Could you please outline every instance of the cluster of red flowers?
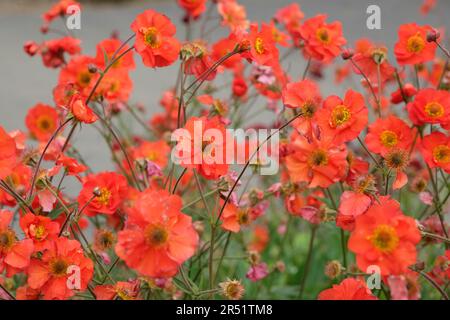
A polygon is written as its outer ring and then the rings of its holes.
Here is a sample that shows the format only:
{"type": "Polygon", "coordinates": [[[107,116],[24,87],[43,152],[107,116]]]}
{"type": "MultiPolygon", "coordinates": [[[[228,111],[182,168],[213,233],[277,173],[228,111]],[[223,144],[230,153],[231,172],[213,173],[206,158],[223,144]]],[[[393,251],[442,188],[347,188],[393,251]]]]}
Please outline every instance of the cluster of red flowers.
{"type": "MultiPolygon", "coordinates": [[[[316,230],[331,226],[341,239],[323,273],[337,283],[324,291],[309,289],[311,297],[321,299],[420,299],[422,279],[436,290],[426,295],[446,298],[450,275],[448,211],[450,160],[450,80],[449,55],[439,30],[427,25],[401,24],[393,51],[396,61],[389,60],[387,47],[362,38],[351,45],[343,34],[342,22],[332,21],[323,13],[306,19],[298,3],[279,9],[268,23],[249,22],[245,8],[235,0],[177,0],[185,15],[183,21],[198,39],[181,41],[172,19],[150,8],[137,15],[130,27],[132,35],[123,41],[117,33],[97,44],[95,55],[82,54],[81,41],[70,35],[37,43],[29,40],[23,48],[29,56],[40,55],[44,66],[59,71],[51,105],[38,103],[30,108],[24,122],[28,132],[0,130],[0,299],[117,299],[225,297],[238,300],[253,282],[263,282],[254,293],[278,280],[280,285],[292,285],[290,276],[276,276],[301,269],[299,297],[303,297],[315,245],[321,241],[328,250],[336,244],[328,230],[315,242],[316,230]],[[253,154],[240,155],[247,165],[236,168],[226,161],[230,141],[238,148],[226,128],[243,126],[261,111],[252,103],[262,96],[275,121],[268,125],[254,125],[250,128],[276,128],[281,137],[277,153],[280,158],[280,174],[272,177],[256,175],[263,162],[249,164],[253,154]],[[162,110],[143,122],[144,106],[128,102],[133,86],[129,73],[136,68],[135,53],[149,68],[163,68],[179,62],[180,66],[176,83],[163,94],[160,103],[162,110]],[[110,149],[115,168],[110,171],[94,172],[76,147],[73,137],[81,126],[93,126],[110,149]],[[346,81],[352,76],[361,80],[359,88],[347,89],[344,95],[324,95],[320,87],[323,69],[336,67],[336,84],[346,81]],[[305,220],[301,233],[311,229],[309,250],[301,268],[291,264],[298,263],[297,254],[288,256],[284,247],[300,233],[288,230],[305,220]],[[303,76],[289,75],[283,60],[293,53],[305,58],[303,76]],[[138,135],[123,122],[122,115],[131,116],[146,132],[138,135]],[[209,28],[226,27],[229,35],[211,42],[209,28]],[[376,270],[382,288],[373,289],[364,279],[376,270]],[[170,159],[171,150],[191,150],[178,164],[170,159]],[[64,186],[70,176],[81,189],[76,195],[64,186]],[[171,141],[170,134],[181,127],[190,134],[171,141]],[[210,128],[223,135],[221,141],[204,135],[210,128]],[[258,183],[244,182],[249,167],[258,183]],[[240,262],[228,258],[230,250],[245,257],[240,262]],[[224,85],[213,81],[226,75],[233,79],[224,85]],[[212,161],[194,161],[212,153],[216,155],[212,161]],[[219,19],[210,19],[215,10],[219,19]]],[[[80,5],[74,0],[61,0],[44,14],[43,34],[51,34],[55,18],[65,16],[69,7],[80,5]]],[[[291,249],[297,252],[298,241],[291,241],[291,249]]],[[[425,13],[432,9],[429,3],[420,10],[425,13]]]]}

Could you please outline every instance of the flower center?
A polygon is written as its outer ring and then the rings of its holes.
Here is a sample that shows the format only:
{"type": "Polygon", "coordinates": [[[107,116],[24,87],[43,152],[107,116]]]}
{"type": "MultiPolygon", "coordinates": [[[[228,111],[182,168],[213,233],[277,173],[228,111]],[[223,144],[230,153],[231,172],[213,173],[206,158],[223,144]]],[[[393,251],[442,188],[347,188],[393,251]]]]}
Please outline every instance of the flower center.
{"type": "Polygon", "coordinates": [[[328,156],[326,152],[323,150],[319,149],[314,151],[313,152],[310,157],[309,162],[311,166],[322,166],[327,165],[328,161],[328,156]]]}
{"type": "Polygon", "coordinates": [[[15,242],[15,232],[12,230],[7,230],[0,233],[0,250],[6,250],[12,247],[15,242]]]}
{"type": "Polygon", "coordinates": [[[303,116],[307,118],[312,118],[316,110],[316,106],[313,102],[308,100],[302,106],[303,116]]]}
{"type": "Polygon", "coordinates": [[[237,215],[238,223],[241,225],[248,225],[250,221],[249,213],[248,210],[243,209],[239,209],[237,215]]]}
{"type": "Polygon", "coordinates": [[[37,119],[37,127],[41,130],[47,132],[45,131],[53,132],[54,130],[54,124],[51,118],[47,116],[42,116],[37,119]]]}
{"type": "Polygon", "coordinates": [[[329,42],[331,41],[330,36],[328,31],[326,28],[322,27],[323,28],[319,28],[316,32],[316,36],[319,41],[325,44],[331,43],[329,42]]]}
{"type": "Polygon", "coordinates": [[[163,226],[157,225],[151,225],[147,228],[146,233],[146,238],[148,243],[153,246],[158,247],[163,245],[167,242],[168,238],[168,232],[163,226]]]}
{"type": "Polygon", "coordinates": [[[78,83],[81,87],[85,87],[88,86],[91,80],[92,76],[89,72],[90,71],[83,71],[78,74],[78,83]]]}
{"type": "Polygon", "coordinates": [[[65,260],[58,258],[57,258],[50,262],[50,273],[58,277],[65,276],[67,273],[68,264],[65,260]]]}
{"type": "Polygon", "coordinates": [[[98,202],[103,205],[107,205],[109,203],[111,196],[111,192],[109,189],[105,188],[101,188],[100,193],[100,195],[96,197],[97,202],[98,202]]]}
{"type": "Polygon", "coordinates": [[[254,47],[257,54],[263,54],[265,51],[264,46],[264,42],[262,38],[258,37],[257,37],[255,41],[254,47]]]}
{"type": "Polygon", "coordinates": [[[424,110],[427,115],[432,118],[438,118],[444,115],[444,108],[441,103],[435,102],[430,102],[426,104],[424,110]]]}
{"type": "Polygon", "coordinates": [[[337,105],[333,110],[331,114],[331,118],[330,125],[334,128],[338,127],[346,123],[351,117],[351,112],[346,105],[337,105]]]}
{"type": "Polygon", "coordinates": [[[33,224],[29,226],[30,234],[33,238],[37,240],[41,240],[45,238],[47,236],[47,232],[46,228],[42,225],[37,225],[33,224]]]}
{"type": "Polygon", "coordinates": [[[444,145],[437,145],[433,150],[433,157],[436,162],[441,163],[446,163],[450,162],[450,149],[448,146],[444,145]]]}
{"type": "Polygon", "coordinates": [[[392,227],[388,225],[383,224],[378,226],[373,232],[369,239],[375,248],[382,252],[387,253],[391,252],[397,248],[399,240],[396,230],[392,227]]]}
{"type": "Polygon", "coordinates": [[[421,52],[424,48],[425,47],[425,43],[424,39],[419,35],[421,34],[416,34],[416,35],[409,37],[407,41],[407,48],[408,52],[413,53],[417,53],[421,52]]]}
{"type": "Polygon", "coordinates": [[[396,133],[392,131],[388,130],[386,130],[382,132],[380,136],[380,140],[383,146],[390,148],[395,146],[398,142],[398,138],[396,133]]]}
{"type": "Polygon", "coordinates": [[[407,165],[409,157],[407,153],[403,150],[394,150],[386,155],[386,164],[388,168],[394,169],[398,170],[403,168],[407,165]]]}
{"type": "Polygon", "coordinates": [[[161,41],[160,39],[158,30],[154,27],[151,27],[140,31],[144,34],[144,41],[146,44],[148,46],[154,49],[159,48],[161,45],[161,41]]]}

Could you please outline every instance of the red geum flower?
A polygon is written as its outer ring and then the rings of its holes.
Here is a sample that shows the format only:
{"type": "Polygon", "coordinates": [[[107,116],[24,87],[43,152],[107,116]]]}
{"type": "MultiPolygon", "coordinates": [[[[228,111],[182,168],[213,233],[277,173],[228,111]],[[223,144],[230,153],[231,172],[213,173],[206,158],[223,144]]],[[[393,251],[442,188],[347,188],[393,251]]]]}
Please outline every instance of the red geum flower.
{"type": "Polygon", "coordinates": [[[74,158],[68,157],[64,155],[61,155],[56,162],[56,165],[62,166],[65,168],[67,175],[71,175],[76,176],[81,173],[86,171],[88,169],[85,165],[81,164],[74,158]]]}
{"type": "Polygon", "coordinates": [[[231,139],[219,117],[216,116],[209,119],[206,117],[191,117],[187,122],[183,129],[174,133],[177,143],[175,153],[177,160],[182,167],[196,169],[204,178],[214,180],[226,174],[229,167],[226,160],[229,150],[227,150],[227,140],[231,139]]]}
{"type": "Polygon", "coordinates": [[[74,55],[81,52],[80,42],[82,42],[78,39],[70,37],[64,37],[59,39],[54,39],[46,41],[40,46],[40,51],[44,65],[50,68],[57,68],[65,64],[65,59],[64,54],[74,55]]]}
{"type": "Polygon", "coordinates": [[[139,280],[129,281],[125,282],[123,281],[119,281],[114,285],[99,285],[94,288],[94,292],[97,300],[113,300],[117,297],[123,300],[134,300],[138,299],[139,295],[139,280]]]}
{"type": "Polygon", "coordinates": [[[39,141],[47,142],[56,130],[59,123],[58,114],[55,108],[41,103],[38,103],[28,111],[25,121],[26,125],[32,136],[39,140],[39,141]]]}
{"type": "MultiPolygon", "coordinates": [[[[239,208],[234,203],[228,202],[225,207],[223,212],[220,218],[222,222],[221,227],[225,230],[236,233],[239,232],[242,226],[248,226],[251,222],[252,218],[248,209],[244,208],[239,208]]],[[[224,204],[222,202],[221,206],[224,204]]]]}
{"type": "Polygon", "coordinates": [[[322,99],[319,87],[314,81],[306,79],[299,82],[292,83],[288,83],[282,92],[283,102],[286,107],[291,108],[298,108],[302,115],[300,118],[296,119],[293,125],[301,133],[310,137],[312,131],[315,112],[321,107],[322,99]]]}
{"type": "Polygon", "coordinates": [[[369,126],[369,130],[365,138],[365,142],[369,151],[385,156],[391,149],[401,149],[409,151],[412,145],[415,133],[415,129],[411,129],[404,121],[391,114],[388,118],[379,118],[369,126]]]}
{"type": "Polygon", "coordinates": [[[25,234],[26,237],[33,240],[34,246],[34,251],[37,252],[42,251],[51,247],[51,242],[57,238],[59,233],[60,229],[59,223],[52,221],[49,217],[41,216],[36,215],[32,213],[26,213],[25,215],[21,216],[19,222],[21,228],[25,234]]]}
{"type": "MultiPolygon", "coordinates": [[[[17,162],[17,164],[12,168],[12,172],[4,178],[8,183],[8,185],[20,195],[22,196],[26,194],[30,187],[32,172],[31,168],[23,163],[17,162]]],[[[1,204],[13,207],[17,204],[17,199],[8,193],[0,189],[0,202],[1,204]]]]}
{"type": "Polygon", "coordinates": [[[324,62],[328,62],[332,60],[340,54],[342,46],[346,44],[346,40],[343,36],[341,23],[337,21],[330,23],[326,23],[327,15],[320,14],[305,21],[300,30],[300,37],[305,41],[304,51],[307,57],[315,59],[324,62]]]}
{"type": "Polygon", "coordinates": [[[64,299],[70,298],[77,292],[83,292],[92,278],[94,270],[94,265],[92,261],[84,256],[82,247],[78,241],[69,239],[64,237],[60,237],[55,240],[51,241],[49,249],[45,250],[41,258],[33,258],[28,269],[28,282],[29,287],[36,290],[40,290],[45,300],[64,299]],[[79,275],[79,278],[72,282],[75,275],[79,275]],[[69,283],[73,285],[73,289],[69,284],[69,283]],[[76,283],[78,279],[80,283],[76,283]]]}
{"type": "Polygon", "coordinates": [[[96,91],[97,94],[105,98],[108,102],[113,103],[127,102],[133,88],[133,83],[127,71],[123,69],[119,70],[111,71],[107,72],[104,77],[100,83],[96,91]]]}
{"type": "Polygon", "coordinates": [[[0,179],[3,179],[11,174],[18,161],[18,152],[15,141],[0,125],[0,179]]]}
{"type": "Polygon", "coordinates": [[[402,88],[400,88],[395,91],[391,93],[391,97],[390,102],[394,104],[396,104],[400,103],[404,101],[404,99],[408,99],[412,97],[417,93],[417,89],[410,83],[405,83],[402,88]]]}
{"type": "Polygon", "coordinates": [[[337,285],[333,285],[333,287],[325,290],[320,293],[318,297],[319,300],[378,300],[370,291],[367,286],[363,279],[347,278],[337,285]]]}
{"type": "Polygon", "coordinates": [[[375,45],[369,39],[360,39],[355,43],[356,51],[353,59],[358,68],[353,68],[355,73],[359,74],[363,73],[368,78],[372,85],[378,85],[378,67],[379,69],[381,85],[393,77],[395,69],[387,60],[387,49],[384,47],[375,45]]]}
{"type": "Polygon", "coordinates": [[[175,195],[171,195],[166,191],[157,191],[149,189],[141,194],[131,208],[127,210],[128,218],[125,229],[119,232],[117,244],[115,250],[118,256],[131,268],[137,270],[140,274],[152,277],[171,277],[177,274],[179,266],[193,255],[198,245],[198,235],[194,229],[191,217],[186,215],[181,212],[182,203],[181,198],[175,195]]]}
{"type": "Polygon", "coordinates": [[[237,33],[241,33],[246,30],[249,26],[249,22],[247,19],[246,11],[245,7],[239,4],[234,0],[219,0],[217,5],[217,9],[219,14],[222,18],[222,25],[229,27],[232,32],[237,33]]]}
{"type": "Polygon", "coordinates": [[[264,65],[271,66],[278,64],[278,49],[276,48],[271,29],[268,25],[262,25],[260,32],[257,24],[252,24],[250,27],[250,31],[247,37],[249,44],[249,50],[245,51],[242,56],[260,65],[264,65]]]}
{"type": "Polygon", "coordinates": [[[164,67],[173,63],[178,57],[180,50],[180,43],[174,36],[176,32],[176,27],[167,17],[152,10],[147,10],[138,15],[131,25],[131,29],[136,33],[135,49],[141,56],[144,64],[149,67],[164,67]]]}
{"type": "Polygon", "coordinates": [[[364,97],[359,93],[350,89],[347,91],[343,100],[337,96],[330,96],[324,101],[323,106],[316,114],[317,123],[320,127],[322,135],[328,135],[334,137],[337,144],[353,140],[358,137],[360,133],[365,127],[368,121],[368,111],[364,101],[364,97]]]}
{"type": "Polygon", "coordinates": [[[0,275],[6,268],[7,276],[9,277],[22,270],[28,267],[30,263],[30,257],[34,250],[33,241],[30,239],[17,240],[15,231],[10,226],[14,216],[13,212],[5,210],[0,210],[0,275]]]}
{"type": "Polygon", "coordinates": [[[347,160],[346,162],[347,151],[345,145],[338,145],[332,141],[332,136],[328,136],[322,135],[320,140],[313,135],[310,140],[294,131],[291,137],[291,152],[286,158],[286,165],[292,182],[308,182],[310,189],[319,186],[325,188],[338,181],[344,176],[347,168],[347,160]]]}
{"type": "Polygon", "coordinates": [[[421,152],[426,163],[432,168],[442,168],[446,173],[450,173],[450,138],[445,134],[441,132],[432,132],[432,133],[424,137],[421,143],[421,152]]]}
{"type": "Polygon", "coordinates": [[[195,75],[197,79],[209,81],[213,80],[216,76],[217,70],[213,68],[214,63],[213,59],[206,46],[202,41],[196,41],[184,45],[181,50],[183,56],[185,54],[184,73],[188,75],[195,75]]]}
{"type": "Polygon", "coordinates": [[[417,251],[415,246],[419,243],[421,236],[420,232],[414,219],[404,215],[400,209],[400,205],[397,201],[387,198],[382,198],[379,203],[374,202],[365,214],[358,216],[355,221],[355,228],[350,237],[348,244],[349,249],[355,253],[357,264],[360,270],[366,271],[369,266],[376,265],[380,268],[381,275],[398,275],[407,271],[409,266],[416,262],[417,251]]]}
{"type": "Polygon", "coordinates": [[[422,125],[428,123],[446,125],[450,123],[450,92],[442,90],[438,90],[427,88],[419,91],[416,95],[413,102],[408,103],[407,108],[411,121],[416,125],[422,125]]]}
{"type": "Polygon", "coordinates": [[[112,60],[114,55],[115,59],[120,56],[122,57],[111,66],[111,70],[124,70],[128,71],[136,68],[132,52],[124,53],[129,49],[129,45],[125,45],[118,39],[105,39],[97,44],[96,48],[95,65],[103,71],[112,60]],[[104,61],[106,57],[107,61],[104,61]]]}
{"type": "Polygon", "coordinates": [[[97,115],[94,113],[92,109],[88,106],[87,105],[84,100],[85,98],[82,96],[78,94],[73,94],[69,103],[69,109],[74,116],[77,120],[84,123],[89,124],[96,122],[98,119],[97,115]]]}
{"type": "Polygon", "coordinates": [[[96,174],[91,174],[85,178],[82,189],[78,197],[78,200],[80,208],[86,205],[84,212],[89,216],[93,216],[97,214],[103,214],[112,215],[119,209],[126,197],[128,187],[126,179],[121,175],[114,172],[104,172],[96,174]]]}
{"type": "Polygon", "coordinates": [[[136,160],[139,159],[145,159],[150,161],[154,163],[160,167],[160,168],[164,168],[167,164],[170,151],[171,150],[168,144],[163,140],[157,141],[143,141],[139,146],[132,149],[131,152],[132,157],[136,160]]]}
{"type": "Polygon", "coordinates": [[[178,0],[178,4],[185,10],[187,15],[195,19],[199,17],[206,9],[206,4],[207,0],[178,0]]]}
{"type": "Polygon", "coordinates": [[[422,63],[433,60],[435,56],[436,43],[427,41],[427,33],[432,30],[432,27],[427,25],[423,26],[420,26],[414,23],[400,25],[398,33],[399,39],[394,48],[394,53],[399,64],[404,65],[413,65],[422,63]]]}
{"type": "Polygon", "coordinates": [[[82,55],[78,56],[74,56],[65,67],[61,69],[58,82],[60,86],[61,85],[65,86],[69,84],[73,84],[75,89],[84,97],[88,96],[93,88],[100,74],[91,72],[89,67],[95,63],[95,61],[93,57],[82,55]]]}
{"type": "Polygon", "coordinates": [[[80,10],[80,5],[77,1],[73,0],[60,0],[60,1],[52,6],[49,10],[44,13],[42,17],[46,23],[48,23],[59,17],[62,17],[68,14],[67,9],[71,6],[77,6],[80,10]]]}
{"type": "MultiPolygon", "coordinates": [[[[226,38],[221,39],[215,43],[212,47],[212,55],[215,61],[217,61],[228,54],[230,54],[235,49],[239,42],[234,34],[231,34],[226,38]]],[[[231,56],[222,63],[218,68],[219,71],[221,67],[229,69],[235,69],[240,64],[241,60],[241,56],[237,54],[231,56]]]]}
{"type": "Polygon", "coordinates": [[[283,25],[284,27],[289,33],[294,40],[296,44],[299,42],[300,37],[301,21],[304,17],[304,13],[301,10],[300,6],[296,2],[286,6],[278,10],[275,15],[275,20],[283,25]]]}

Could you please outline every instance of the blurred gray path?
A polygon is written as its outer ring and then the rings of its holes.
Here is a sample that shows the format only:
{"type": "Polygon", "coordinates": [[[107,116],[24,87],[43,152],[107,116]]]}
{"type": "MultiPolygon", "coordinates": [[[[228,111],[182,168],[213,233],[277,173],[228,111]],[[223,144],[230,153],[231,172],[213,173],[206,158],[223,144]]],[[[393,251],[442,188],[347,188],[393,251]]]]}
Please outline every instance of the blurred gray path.
{"type": "MultiPolygon", "coordinates": [[[[28,40],[40,41],[44,39],[39,30],[41,23],[40,14],[48,8],[49,1],[30,1],[0,0],[0,112],[0,124],[9,130],[17,128],[24,129],[24,118],[29,107],[38,102],[52,103],[51,92],[57,80],[57,72],[43,67],[39,57],[31,58],[24,54],[22,47],[23,43],[28,40]]],[[[391,52],[397,37],[398,26],[403,23],[415,21],[420,24],[427,23],[437,26],[449,26],[449,22],[444,17],[450,13],[450,0],[438,0],[438,8],[425,18],[418,13],[421,0],[307,0],[300,1],[280,0],[239,0],[246,6],[250,20],[268,21],[277,9],[292,2],[298,2],[308,18],[318,13],[327,13],[332,20],[337,19],[343,22],[344,34],[351,44],[360,37],[368,37],[377,42],[385,43],[391,52]],[[366,9],[369,4],[378,4],[381,8],[382,30],[369,31],[366,27],[366,9]]],[[[82,39],[84,53],[95,55],[95,44],[110,35],[112,30],[118,30],[125,39],[130,33],[129,25],[137,14],[147,8],[152,8],[169,16],[178,26],[178,37],[183,38],[185,32],[181,23],[182,12],[173,0],[159,1],[118,1],[107,4],[102,1],[84,5],[82,16],[82,30],[76,33],[82,39]]],[[[158,103],[162,92],[170,87],[175,80],[177,67],[173,66],[156,71],[142,66],[138,57],[138,68],[131,74],[134,82],[133,102],[141,102],[148,108],[148,118],[152,112],[160,110],[158,103]]],[[[100,143],[95,131],[85,130],[77,136],[75,142],[95,170],[106,169],[109,162],[108,149],[100,143]]],[[[296,54],[287,62],[292,75],[297,78],[304,66],[304,61],[296,54]]],[[[340,93],[346,89],[335,87],[330,76],[326,81],[320,83],[323,94],[340,93]]],[[[213,34],[212,38],[215,39],[224,34],[222,30],[219,34],[213,34]]]]}

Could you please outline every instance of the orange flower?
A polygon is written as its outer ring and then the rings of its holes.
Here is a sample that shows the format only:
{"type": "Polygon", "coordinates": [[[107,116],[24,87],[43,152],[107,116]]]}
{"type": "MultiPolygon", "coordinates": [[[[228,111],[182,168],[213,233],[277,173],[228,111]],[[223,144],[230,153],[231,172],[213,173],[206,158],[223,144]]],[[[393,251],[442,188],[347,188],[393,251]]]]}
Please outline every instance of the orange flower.
{"type": "MultiPolygon", "coordinates": [[[[107,64],[111,62],[114,54],[116,58],[122,54],[129,49],[129,45],[122,45],[122,42],[120,40],[111,38],[112,39],[106,39],[98,43],[96,47],[96,53],[95,62],[96,66],[103,70],[106,68],[107,64]],[[104,61],[106,57],[107,61],[104,61]]],[[[111,70],[130,70],[135,69],[135,64],[132,52],[129,52],[124,55],[112,65],[111,70]]]]}
{"type": "Polygon", "coordinates": [[[217,73],[217,69],[212,69],[214,62],[211,55],[208,50],[205,44],[201,41],[197,41],[186,44],[182,47],[182,55],[186,55],[187,58],[185,62],[184,69],[184,73],[188,75],[195,75],[197,79],[203,79],[207,81],[210,81],[214,79],[217,73]]]}
{"type": "Polygon", "coordinates": [[[113,103],[127,102],[133,88],[133,83],[127,71],[128,70],[115,70],[107,72],[95,93],[104,97],[108,102],[113,103]]]}
{"type": "Polygon", "coordinates": [[[303,115],[294,122],[294,127],[301,133],[309,136],[311,133],[314,116],[317,110],[321,107],[322,99],[318,85],[309,79],[293,83],[288,83],[282,93],[284,106],[291,108],[299,108],[303,115]]]}
{"type": "Polygon", "coordinates": [[[30,258],[34,249],[33,242],[31,239],[17,240],[15,231],[10,226],[13,220],[13,212],[4,210],[0,210],[0,275],[6,269],[8,278],[21,270],[27,268],[30,263],[30,258]]]}
{"type": "Polygon", "coordinates": [[[131,29],[136,33],[135,49],[140,54],[145,65],[151,67],[163,67],[172,64],[178,57],[180,50],[180,43],[174,36],[176,32],[176,28],[167,17],[152,10],[147,10],[138,15],[131,25],[131,29]]]}
{"type": "Polygon", "coordinates": [[[44,13],[42,17],[43,17],[44,21],[48,23],[59,17],[64,16],[67,14],[67,9],[71,6],[76,6],[80,9],[80,5],[77,1],[73,0],[60,0],[60,1],[52,6],[48,11],[44,13]]]}
{"type": "Polygon", "coordinates": [[[261,29],[262,30],[258,31],[258,25],[253,23],[250,27],[250,31],[246,39],[249,41],[249,50],[245,51],[242,56],[260,65],[265,65],[272,66],[278,64],[278,57],[279,53],[277,48],[276,48],[271,29],[271,27],[267,25],[262,25],[261,29]]]}
{"type": "Polygon", "coordinates": [[[333,287],[325,290],[320,293],[318,297],[319,300],[377,300],[377,297],[374,296],[367,287],[365,282],[363,279],[347,278],[337,285],[333,285],[333,287]]]}
{"type": "MultiPolygon", "coordinates": [[[[372,85],[378,85],[378,66],[379,64],[381,84],[382,84],[389,80],[393,77],[395,69],[387,60],[387,49],[384,47],[374,45],[370,40],[366,39],[361,39],[356,42],[356,52],[353,58],[354,62],[359,68],[362,72],[368,78],[372,85]]],[[[357,68],[353,68],[355,73],[360,74],[360,72],[357,68]]]]}
{"type": "Polygon", "coordinates": [[[182,203],[181,198],[175,195],[171,195],[166,191],[157,191],[149,189],[144,191],[127,212],[128,218],[125,229],[118,233],[118,242],[115,248],[117,254],[129,267],[134,269],[143,275],[154,277],[171,277],[177,274],[179,266],[193,255],[198,245],[198,235],[194,229],[191,218],[181,212],[182,203]]]}
{"type": "Polygon", "coordinates": [[[137,160],[138,159],[145,159],[150,161],[156,164],[161,168],[163,168],[167,165],[169,153],[170,153],[170,148],[167,143],[163,139],[158,141],[143,141],[138,147],[134,148],[131,152],[133,159],[137,160]]]}
{"type": "Polygon", "coordinates": [[[95,62],[94,58],[87,56],[83,55],[79,55],[72,58],[66,66],[61,70],[58,81],[59,85],[64,85],[73,84],[75,88],[83,97],[87,97],[90,93],[94,86],[99,76],[99,73],[91,73],[89,70],[89,66],[94,64],[95,62]]]}
{"type": "Polygon", "coordinates": [[[71,175],[76,176],[81,173],[86,171],[88,169],[85,165],[78,163],[78,161],[74,158],[69,157],[62,155],[61,155],[56,162],[56,165],[64,167],[66,171],[67,175],[71,175]]]}
{"type": "Polygon", "coordinates": [[[190,16],[195,19],[199,17],[206,9],[206,4],[207,0],[178,0],[178,4],[185,10],[187,15],[190,16]]]}
{"type": "Polygon", "coordinates": [[[275,20],[283,25],[284,27],[289,33],[296,43],[298,43],[300,38],[300,34],[301,26],[300,21],[304,18],[304,14],[301,10],[300,6],[296,3],[291,4],[276,11],[275,20]]]}
{"type": "MultiPolygon", "coordinates": [[[[86,290],[88,284],[92,278],[94,270],[94,266],[92,261],[84,256],[82,248],[79,242],[75,240],[71,240],[64,237],[60,237],[50,243],[50,248],[43,253],[42,257],[38,258],[33,258],[28,269],[28,283],[29,287],[36,290],[40,290],[45,300],[64,299],[70,298],[75,294],[75,290],[79,292],[86,290]],[[79,289],[72,289],[68,285],[76,274],[80,275],[79,289]]],[[[72,284],[77,285],[77,283],[72,284]]]]}
{"type": "Polygon", "coordinates": [[[310,140],[294,131],[291,137],[291,142],[290,147],[293,151],[286,158],[286,164],[290,177],[293,182],[307,182],[310,188],[319,186],[325,188],[338,181],[345,176],[347,165],[346,157],[347,153],[345,145],[338,145],[333,142],[330,137],[322,136],[320,140],[313,135],[310,140]]]}
{"type": "Polygon", "coordinates": [[[217,116],[209,119],[205,117],[191,117],[187,122],[181,134],[177,136],[176,155],[182,167],[196,169],[204,178],[214,180],[224,175],[228,172],[227,155],[227,139],[231,139],[219,117],[217,116]],[[210,133],[220,133],[220,139],[214,135],[207,136],[208,131],[210,133]]]}
{"type": "Polygon", "coordinates": [[[13,169],[17,162],[17,155],[18,151],[14,140],[0,125],[0,179],[3,179],[11,174],[13,169]]]}
{"type": "Polygon", "coordinates": [[[32,135],[37,139],[45,142],[49,140],[52,135],[56,130],[58,126],[58,114],[55,108],[44,104],[38,103],[28,111],[26,118],[26,123],[27,127],[32,135]]]}
{"type": "MultiPolygon", "coordinates": [[[[221,217],[222,225],[221,225],[224,230],[230,231],[236,233],[240,231],[241,227],[249,225],[252,219],[251,218],[250,211],[247,209],[237,207],[234,203],[228,202],[225,207],[221,217]]],[[[222,202],[221,206],[224,204],[222,202]]]]}
{"type": "Polygon", "coordinates": [[[414,132],[403,120],[391,115],[385,119],[380,118],[370,125],[368,134],[366,135],[365,142],[369,150],[374,153],[380,154],[384,156],[392,149],[399,149],[408,150],[412,147],[414,132]]]}
{"type": "Polygon", "coordinates": [[[84,101],[84,97],[78,94],[73,94],[69,103],[69,108],[71,112],[77,120],[84,123],[89,124],[96,122],[98,118],[91,108],[88,107],[84,101]]]}
{"type": "Polygon", "coordinates": [[[422,125],[426,123],[446,125],[450,123],[450,92],[428,88],[421,90],[417,93],[413,102],[408,103],[407,108],[410,118],[415,125],[422,125]]]}
{"type": "Polygon", "coordinates": [[[59,224],[57,222],[53,222],[49,217],[41,216],[34,215],[33,213],[28,213],[19,218],[20,226],[27,238],[29,238],[33,240],[35,252],[42,251],[50,248],[51,242],[57,238],[60,230],[59,224]]]}
{"type": "MultiPolygon", "coordinates": [[[[234,50],[238,42],[237,37],[230,33],[230,36],[222,39],[216,42],[212,47],[212,55],[215,61],[217,61],[234,50]]],[[[238,67],[242,59],[240,55],[236,54],[231,56],[222,63],[218,68],[218,71],[222,67],[229,69],[234,69],[238,67]]]]}
{"type": "Polygon", "coordinates": [[[427,164],[432,168],[438,167],[443,169],[446,173],[450,173],[450,137],[440,132],[434,132],[424,137],[421,144],[421,151],[424,159],[427,164]]]}
{"type": "Polygon", "coordinates": [[[359,269],[365,272],[369,266],[374,265],[378,266],[382,275],[398,275],[407,271],[409,266],[415,263],[417,254],[416,247],[422,237],[414,219],[406,216],[401,212],[400,205],[397,201],[390,199],[380,199],[381,203],[375,203],[370,207],[366,213],[357,217],[355,223],[355,228],[350,237],[348,245],[349,249],[356,254],[356,261],[359,269]]]}
{"type": "Polygon", "coordinates": [[[270,236],[268,228],[264,225],[256,225],[253,229],[253,231],[252,238],[250,242],[247,246],[247,250],[250,251],[255,251],[261,253],[266,247],[269,241],[270,236]]]}
{"type": "Polygon", "coordinates": [[[363,95],[350,89],[346,92],[344,100],[341,99],[337,96],[330,96],[323,102],[323,108],[316,113],[317,124],[320,126],[323,135],[328,135],[334,137],[337,144],[353,140],[358,137],[360,133],[365,127],[368,121],[368,111],[365,105],[363,95]]]}
{"type": "MultiPolygon", "coordinates": [[[[12,168],[12,171],[5,179],[12,188],[20,195],[24,196],[29,189],[31,183],[32,171],[30,167],[21,163],[17,163],[15,167],[12,168]]],[[[6,205],[13,207],[17,204],[17,199],[8,193],[0,189],[0,203],[6,205]]]]}
{"type": "Polygon", "coordinates": [[[247,19],[246,11],[245,7],[239,4],[234,0],[219,0],[217,7],[218,12],[222,18],[222,25],[229,27],[232,32],[237,33],[241,33],[249,27],[249,22],[247,19]]]}
{"type": "Polygon", "coordinates": [[[432,30],[432,27],[427,25],[423,26],[420,26],[414,23],[400,25],[398,33],[399,39],[394,48],[395,55],[399,64],[404,65],[413,65],[422,63],[433,60],[435,56],[436,43],[427,41],[427,33],[432,30]]]}
{"type": "Polygon", "coordinates": [[[86,205],[84,212],[89,216],[93,216],[97,214],[103,214],[112,215],[117,211],[125,199],[128,187],[126,179],[121,175],[114,172],[104,172],[96,174],[91,174],[85,178],[82,189],[78,197],[78,200],[80,208],[86,205]]]}
{"type": "Polygon", "coordinates": [[[305,44],[304,48],[306,56],[323,62],[328,62],[332,60],[340,54],[342,46],[346,44],[346,40],[343,36],[341,23],[337,21],[328,24],[326,23],[327,15],[320,14],[305,21],[300,31],[301,38],[304,40],[305,44]]]}

